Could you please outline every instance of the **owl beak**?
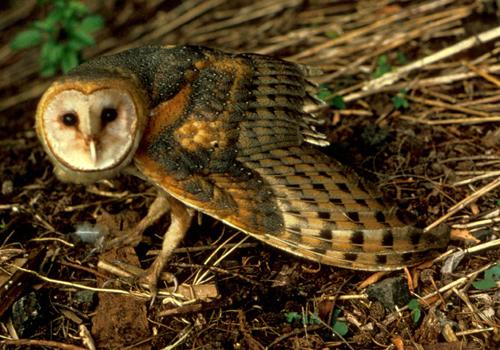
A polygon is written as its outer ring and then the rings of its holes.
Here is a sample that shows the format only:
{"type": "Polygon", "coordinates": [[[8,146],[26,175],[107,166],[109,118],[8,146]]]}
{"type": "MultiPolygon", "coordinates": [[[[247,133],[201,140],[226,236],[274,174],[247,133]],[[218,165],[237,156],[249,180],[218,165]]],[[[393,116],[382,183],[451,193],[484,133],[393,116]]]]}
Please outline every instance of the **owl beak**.
{"type": "Polygon", "coordinates": [[[96,165],[97,167],[97,155],[96,144],[95,140],[91,139],[89,143],[90,156],[92,161],[95,167],[96,165]]]}

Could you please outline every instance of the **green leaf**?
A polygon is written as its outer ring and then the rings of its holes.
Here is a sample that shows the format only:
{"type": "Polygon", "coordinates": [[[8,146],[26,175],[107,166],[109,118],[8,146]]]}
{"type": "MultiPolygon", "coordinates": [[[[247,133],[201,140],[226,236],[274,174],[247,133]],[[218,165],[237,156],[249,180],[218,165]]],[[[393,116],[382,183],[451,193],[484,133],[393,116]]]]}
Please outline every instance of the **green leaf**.
{"type": "Polygon", "coordinates": [[[332,328],[336,330],[341,336],[343,336],[348,333],[348,328],[346,324],[342,322],[338,322],[337,319],[340,314],[343,311],[340,309],[334,309],[332,316],[332,328]]]}
{"type": "Polygon", "coordinates": [[[67,8],[69,4],[68,5],[68,0],[50,0],[54,5],[57,8],[62,9],[67,8]]]}
{"type": "Polygon", "coordinates": [[[421,310],[417,308],[413,310],[411,314],[412,319],[414,323],[417,323],[419,320],[421,316],[421,310]]]}
{"type": "Polygon", "coordinates": [[[488,270],[490,270],[492,274],[494,279],[496,279],[500,278],[500,266],[496,265],[492,267],[488,270]]]}
{"type": "Polygon", "coordinates": [[[399,63],[403,64],[407,64],[408,62],[408,61],[403,52],[401,51],[397,51],[396,53],[399,63]]]}
{"type": "Polygon", "coordinates": [[[332,101],[333,106],[337,108],[338,109],[344,110],[348,107],[347,106],[342,97],[343,96],[337,95],[336,95],[332,98],[331,102],[332,101]]]}
{"type": "Polygon", "coordinates": [[[87,32],[91,32],[99,29],[103,26],[105,22],[103,17],[99,15],[92,15],[94,16],[89,16],[84,18],[81,23],[80,28],[81,31],[87,32]]]}
{"type": "Polygon", "coordinates": [[[408,307],[411,311],[412,310],[416,309],[420,307],[420,304],[418,300],[416,299],[411,299],[409,303],[408,302],[408,307]]]}
{"type": "Polygon", "coordinates": [[[331,31],[326,33],[327,37],[332,38],[330,39],[334,39],[339,38],[339,36],[336,32],[331,31]]]}
{"type": "Polygon", "coordinates": [[[346,324],[342,322],[335,322],[332,327],[335,330],[342,336],[346,335],[348,331],[348,328],[346,324]]]}
{"type": "Polygon", "coordinates": [[[342,310],[340,309],[336,309],[333,311],[332,320],[335,321],[337,319],[340,314],[342,310]]]}
{"type": "Polygon", "coordinates": [[[291,323],[295,321],[299,321],[303,318],[302,317],[299,313],[295,312],[292,312],[288,313],[284,313],[284,317],[285,316],[288,323],[291,323]]]}
{"type": "Polygon", "coordinates": [[[376,65],[381,66],[387,63],[388,59],[386,55],[382,55],[378,58],[377,63],[378,64],[376,65]]]}
{"type": "Polygon", "coordinates": [[[484,290],[497,287],[496,286],[496,283],[491,276],[489,277],[486,276],[486,272],[489,270],[485,271],[485,278],[482,280],[477,281],[473,281],[472,284],[476,289],[480,290],[484,290]]]}
{"type": "Polygon", "coordinates": [[[79,19],[75,17],[71,17],[62,21],[63,27],[63,29],[66,33],[71,34],[75,32],[77,27],[79,24],[79,19]]]}
{"type": "Polygon", "coordinates": [[[40,72],[40,76],[44,77],[48,77],[52,76],[57,72],[58,68],[58,66],[53,64],[47,64],[43,66],[40,72]]]}
{"type": "Polygon", "coordinates": [[[308,320],[307,324],[312,325],[316,325],[321,324],[321,319],[320,321],[319,314],[316,312],[309,316],[309,320],[308,320]]]}
{"type": "Polygon", "coordinates": [[[63,11],[59,9],[56,9],[47,15],[47,16],[44,21],[43,21],[45,25],[50,27],[55,25],[62,20],[63,15],[63,11]]]}
{"type": "Polygon", "coordinates": [[[50,33],[54,31],[55,29],[53,25],[50,25],[45,22],[47,21],[34,21],[31,25],[33,29],[35,29],[38,31],[42,31],[48,33],[50,33]]]}
{"type": "Polygon", "coordinates": [[[52,65],[58,66],[62,59],[64,46],[60,42],[55,39],[52,39],[47,42],[42,49],[42,54],[40,57],[40,61],[47,64],[52,65]],[[48,46],[47,49],[45,46],[48,46]]]}
{"type": "Polygon", "coordinates": [[[405,109],[409,107],[409,103],[408,102],[404,97],[399,96],[395,96],[390,100],[393,102],[395,109],[399,110],[400,109],[405,109]]]}
{"type": "Polygon", "coordinates": [[[317,98],[321,100],[326,102],[326,97],[327,99],[329,95],[330,97],[331,91],[327,89],[323,89],[317,92],[317,98]]]}
{"type": "Polygon", "coordinates": [[[61,19],[63,23],[67,24],[72,21],[77,19],[77,14],[70,8],[68,7],[60,9],[62,10],[62,19],[61,19]]]}
{"type": "Polygon", "coordinates": [[[476,289],[483,290],[493,288],[495,288],[497,285],[495,281],[498,281],[500,278],[500,266],[496,265],[491,267],[488,270],[484,271],[484,279],[482,280],[472,282],[472,284],[476,289]]]}
{"type": "Polygon", "coordinates": [[[63,73],[67,72],[78,65],[79,61],[77,54],[73,51],[66,48],[63,51],[63,53],[61,62],[61,66],[63,73]]]}
{"type": "Polygon", "coordinates": [[[12,40],[11,45],[11,50],[18,50],[33,46],[40,44],[43,40],[43,35],[37,30],[27,30],[20,33],[12,40]]]}
{"type": "Polygon", "coordinates": [[[90,12],[89,11],[83,4],[81,4],[77,1],[71,1],[69,5],[69,6],[74,13],[80,15],[86,15],[90,12]]]}
{"type": "Polygon", "coordinates": [[[386,55],[383,55],[378,58],[376,65],[377,66],[376,71],[372,73],[372,77],[375,78],[379,77],[391,71],[391,67],[388,63],[388,59],[386,55]]]}
{"type": "Polygon", "coordinates": [[[86,45],[79,40],[73,37],[67,42],[67,47],[68,49],[77,53],[81,52],[86,45]]]}
{"type": "Polygon", "coordinates": [[[70,42],[75,41],[79,42],[85,46],[91,46],[95,45],[95,42],[93,38],[87,33],[83,31],[76,31],[70,35],[69,40],[70,42]]]}
{"type": "Polygon", "coordinates": [[[40,56],[40,60],[43,61],[51,61],[51,57],[53,54],[56,49],[57,51],[57,46],[60,46],[59,42],[52,38],[48,40],[47,40],[43,46],[42,47],[40,56]]]}
{"type": "Polygon", "coordinates": [[[376,68],[375,72],[372,73],[372,77],[375,78],[377,78],[391,71],[391,67],[387,65],[383,65],[376,68]]]}

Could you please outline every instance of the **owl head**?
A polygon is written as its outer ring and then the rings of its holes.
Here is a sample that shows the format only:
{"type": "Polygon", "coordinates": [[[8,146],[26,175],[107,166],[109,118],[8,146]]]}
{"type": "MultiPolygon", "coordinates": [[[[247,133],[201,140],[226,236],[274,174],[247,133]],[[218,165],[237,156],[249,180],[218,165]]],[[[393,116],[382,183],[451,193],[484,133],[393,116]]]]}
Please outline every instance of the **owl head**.
{"type": "Polygon", "coordinates": [[[60,179],[73,182],[88,183],[115,175],[130,164],[141,139],[145,126],[148,113],[147,98],[134,85],[126,81],[119,81],[115,79],[105,78],[95,80],[72,78],[64,78],[52,84],[42,97],[37,107],[36,120],[36,131],[45,149],[55,166],[55,173],[60,179]]]}

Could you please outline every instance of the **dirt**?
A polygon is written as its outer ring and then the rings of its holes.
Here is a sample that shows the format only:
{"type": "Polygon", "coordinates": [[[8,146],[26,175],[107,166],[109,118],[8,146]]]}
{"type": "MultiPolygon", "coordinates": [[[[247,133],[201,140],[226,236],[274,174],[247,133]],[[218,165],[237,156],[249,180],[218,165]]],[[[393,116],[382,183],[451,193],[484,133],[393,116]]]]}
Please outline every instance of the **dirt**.
{"type": "MultiPolygon", "coordinates": [[[[151,296],[131,279],[114,280],[103,287],[104,282],[118,277],[98,266],[98,262],[121,260],[146,270],[154,258],[150,251],[161,249],[162,236],[170,223],[166,217],[156,222],[136,249],[129,247],[99,255],[90,253],[95,246],[76,240],[74,233],[82,223],[89,223],[86,229],[111,234],[131,227],[146,215],[156,190],[137,178],[124,176],[89,186],[62,183],[53,176],[52,167],[33,131],[34,110],[41,90],[31,90],[50,81],[37,75],[36,50],[10,54],[7,43],[31,21],[45,15],[34,10],[5,28],[0,55],[0,73],[11,81],[1,80],[0,159],[2,194],[0,198],[0,237],[3,243],[0,253],[3,267],[26,266],[21,257],[41,248],[45,257],[37,270],[38,276],[26,273],[19,284],[19,295],[1,297],[12,305],[0,318],[2,338],[7,349],[38,349],[52,341],[78,349],[91,337],[100,349],[161,349],[174,344],[177,349],[428,349],[496,349],[500,348],[499,323],[500,314],[498,286],[478,290],[470,283],[484,279],[483,271],[430,299],[420,299],[457,280],[500,261],[500,249],[496,248],[465,256],[449,274],[442,271],[446,258],[414,270],[392,272],[379,278],[401,280],[407,298],[396,309],[366,295],[366,287],[359,288],[373,273],[321,266],[249,239],[225,257],[215,269],[212,265],[228,248],[213,253],[222,243],[237,244],[247,236],[207,216],[196,217],[181,247],[189,249],[175,253],[168,269],[184,287],[175,297],[162,293],[151,307],[151,296]],[[27,299],[38,315],[36,323],[21,323],[27,299]],[[34,341],[24,343],[12,338],[11,320],[23,330],[20,339],[34,341]],[[419,317],[407,307],[410,298],[419,298],[419,317]],[[209,278],[200,286],[194,286],[195,277],[207,272],[209,278]],[[119,289],[133,294],[122,295],[101,291],[97,288],[119,289]],[[29,90],[32,95],[13,104],[8,101],[29,90]],[[27,73],[22,73],[16,61],[23,61],[27,73]],[[90,336],[82,336],[81,325],[88,329],[90,336]],[[348,331],[342,336],[337,332],[345,326],[348,331]],[[20,79],[12,79],[15,68],[20,79]]],[[[454,205],[492,181],[494,176],[465,186],[454,185],[470,174],[498,171],[498,122],[428,124],[403,117],[475,117],[461,111],[415,102],[411,97],[425,96],[418,89],[408,94],[409,108],[400,112],[391,105],[394,91],[381,91],[346,104],[349,112],[341,113],[330,105],[318,113],[325,122],[322,128],[331,144],[323,152],[349,166],[377,186],[400,208],[412,214],[421,228],[441,218],[454,205]],[[370,115],[356,113],[369,110],[370,115]]],[[[313,33],[330,10],[346,7],[344,17],[360,12],[368,2],[305,1],[228,30],[227,36],[217,36],[217,29],[202,31],[213,26],[265,2],[223,2],[154,40],[176,44],[192,41],[231,51],[259,51],[290,39],[295,42],[271,53],[286,58],[315,46],[322,34],[313,33]],[[307,39],[281,38],[297,28],[311,31],[307,39]]],[[[159,14],[166,16],[181,4],[149,0],[107,4],[107,27],[98,34],[99,45],[87,51],[88,57],[142,42],[133,33],[148,27],[159,14]]],[[[411,62],[497,25],[498,19],[494,3],[484,2],[488,9],[477,9],[451,29],[464,33],[428,40],[419,36],[386,52],[393,63],[399,50],[411,62]]],[[[426,89],[428,100],[441,93],[441,101],[467,107],[468,102],[499,96],[499,84],[478,77],[426,89]]],[[[498,209],[499,189],[484,194],[446,221],[451,226],[485,220],[484,213],[498,209]]],[[[354,73],[347,73],[327,83],[332,92],[372,79],[368,71],[377,65],[374,57],[354,73]]],[[[498,213],[473,234],[483,243],[498,238],[498,213]]],[[[461,60],[472,60],[495,49],[488,43],[445,62],[459,68],[461,60]]],[[[356,50],[348,59],[324,62],[319,57],[327,48],[308,60],[315,61],[330,73],[335,65],[344,66],[360,57],[356,50]]],[[[378,12],[396,13],[419,2],[390,2],[378,12]]],[[[469,238],[451,240],[447,250],[465,249],[477,244],[469,238]]],[[[500,107],[495,99],[480,105],[488,116],[499,116],[500,107]]],[[[411,77],[422,79],[439,75],[423,68],[411,77]]],[[[0,21],[13,17],[14,2],[0,13],[0,21]]],[[[473,1],[457,1],[442,11],[477,4],[473,1]]],[[[91,9],[105,11],[104,5],[84,1],[91,9]]],[[[162,290],[174,290],[171,280],[161,284],[162,290]]],[[[2,285],[8,285],[10,276],[4,273],[2,285]]],[[[342,28],[347,34],[354,30],[347,24],[342,28]]],[[[433,71],[447,70],[436,63],[433,71]]],[[[376,18],[367,17],[367,28],[376,18]]],[[[191,1],[194,10],[202,2],[191,1]]]]}

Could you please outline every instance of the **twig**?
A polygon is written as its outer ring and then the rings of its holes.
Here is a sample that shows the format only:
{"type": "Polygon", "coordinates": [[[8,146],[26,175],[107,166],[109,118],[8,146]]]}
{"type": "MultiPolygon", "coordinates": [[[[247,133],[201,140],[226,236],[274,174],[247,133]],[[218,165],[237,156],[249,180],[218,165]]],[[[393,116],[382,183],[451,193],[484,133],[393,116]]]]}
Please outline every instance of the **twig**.
{"type": "MultiPolygon", "coordinates": [[[[472,273],[467,274],[466,276],[458,279],[442,287],[438,290],[434,292],[430,293],[425,296],[419,299],[425,300],[429,299],[436,296],[436,295],[441,294],[453,288],[466,283],[473,277],[497,264],[495,263],[490,263],[484,266],[478,270],[472,273]]],[[[408,309],[407,304],[396,311],[389,315],[387,317],[383,324],[387,325],[393,322],[395,318],[399,317],[400,312],[408,309]]]]}
{"type": "Polygon", "coordinates": [[[288,333],[284,334],[280,336],[267,346],[266,349],[267,350],[273,347],[278,344],[285,339],[286,339],[293,336],[301,334],[307,331],[313,331],[321,329],[325,326],[321,325],[312,325],[302,328],[298,328],[288,333]]]}
{"type": "Polygon", "coordinates": [[[449,125],[453,124],[466,125],[470,125],[490,123],[495,123],[500,122],[500,116],[487,117],[477,118],[464,118],[450,119],[434,120],[430,120],[422,119],[404,115],[402,115],[398,118],[405,120],[422,124],[429,125],[449,125]]]}
{"type": "Polygon", "coordinates": [[[481,70],[469,63],[468,62],[467,67],[468,67],[479,75],[486,79],[487,80],[500,87],[500,81],[492,76],[481,70]]]}
{"type": "Polygon", "coordinates": [[[485,174],[480,175],[467,179],[453,183],[451,186],[456,187],[454,186],[459,186],[469,184],[478,181],[486,179],[492,177],[500,176],[500,170],[498,171],[492,171],[485,174]]]}
{"type": "Polygon", "coordinates": [[[442,223],[452,215],[462,209],[469,204],[473,202],[480,197],[485,194],[499,186],[500,186],[500,177],[499,177],[487,185],[475,192],[458,203],[449,209],[447,214],[446,214],[424,229],[424,232],[426,232],[442,223]]]}
{"type": "MultiPolygon", "coordinates": [[[[405,96],[405,98],[411,101],[419,102],[425,104],[429,105],[448,109],[457,111],[468,114],[477,115],[481,116],[482,117],[489,117],[489,114],[487,113],[459,106],[454,105],[440,101],[426,99],[424,98],[413,96],[405,96]]],[[[500,116],[496,117],[500,119],[500,116]]]]}
{"type": "Polygon", "coordinates": [[[34,275],[43,281],[50,283],[62,285],[69,287],[77,288],[87,290],[99,292],[103,292],[119,294],[133,295],[138,297],[142,297],[148,299],[152,298],[148,294],[144,293],[138,293],[134,292],[134,293],[126,291],[113,289],[99,288],[91,287],[84,285],[68,282],[60,280],[52,279],[41,275],[37,272],[19,267],[16,267],[20,270],[34,275]]]}
{"type": "MultiPolygon", "coordinates": [[[[192,253],[196,252],[216,250],[220,246],[213,245],[208,246],[200,246],[186,247],[176,248],[173,253],[175,254],[186,253],[192,253]]],[[[240,249],[245,249],[258,247],[261,243],[246,243],[242,244],[238,243],[231,244],[226,244],[224,248],[228,249],[236,246],[240,249]]],[[[148,256],[155,256],[159,254],[162,250],[150,250],[145,254],[148,256]]]]}
{"type": "Polygon", "coordinates": [[[394,72],[388,73],[376,79],[369,81],[362,89],[363,91],[374,90],[379,90],[381,87],[392,84],[396,81],[407,75],[411,71],[422,68],[422,67],[441,60],[478,45],[483,44],[500,37],[500,26],[471,37],[424,58],[418,60],[412,63],[398,69],[394,72]]]}
{"type": "Polygon", "coordinates": [[[77,346],[69,344],[66,344],[54,341],[44,340],[20,339],[16,340],[0,340],[0,344],[8,345],[21,346],[32,346],[49,347],[61,349],[66,350],[86,350],[88,349],[77,346]]]}
{"type": "Polygon", "coordinates": [[[490,332],[495,330],[494,326],[489,328],[481,329],[475,329],[459,332],[455,333],[456,336],[465,336],[479,333],[490,332]]]}
{"type": "Polygon", "coordinates": [[[500,246],[500,239],[497,239],[495,240],[477,245],[473,247],[464,250],[464,252],[467,254],[473,254],[483,250],[490,249],[494,247],[500,246]]]}
{"type": "Polygon", "coordinates": [[[239,327],[240,331],[243,335],[243,337],[247,344],[250,350],[265,350],[264,346],[253,337],[248,329],[247,329],[245,317],[243,310],[239,310],[238,313],[239,323],[239,327]]]}

